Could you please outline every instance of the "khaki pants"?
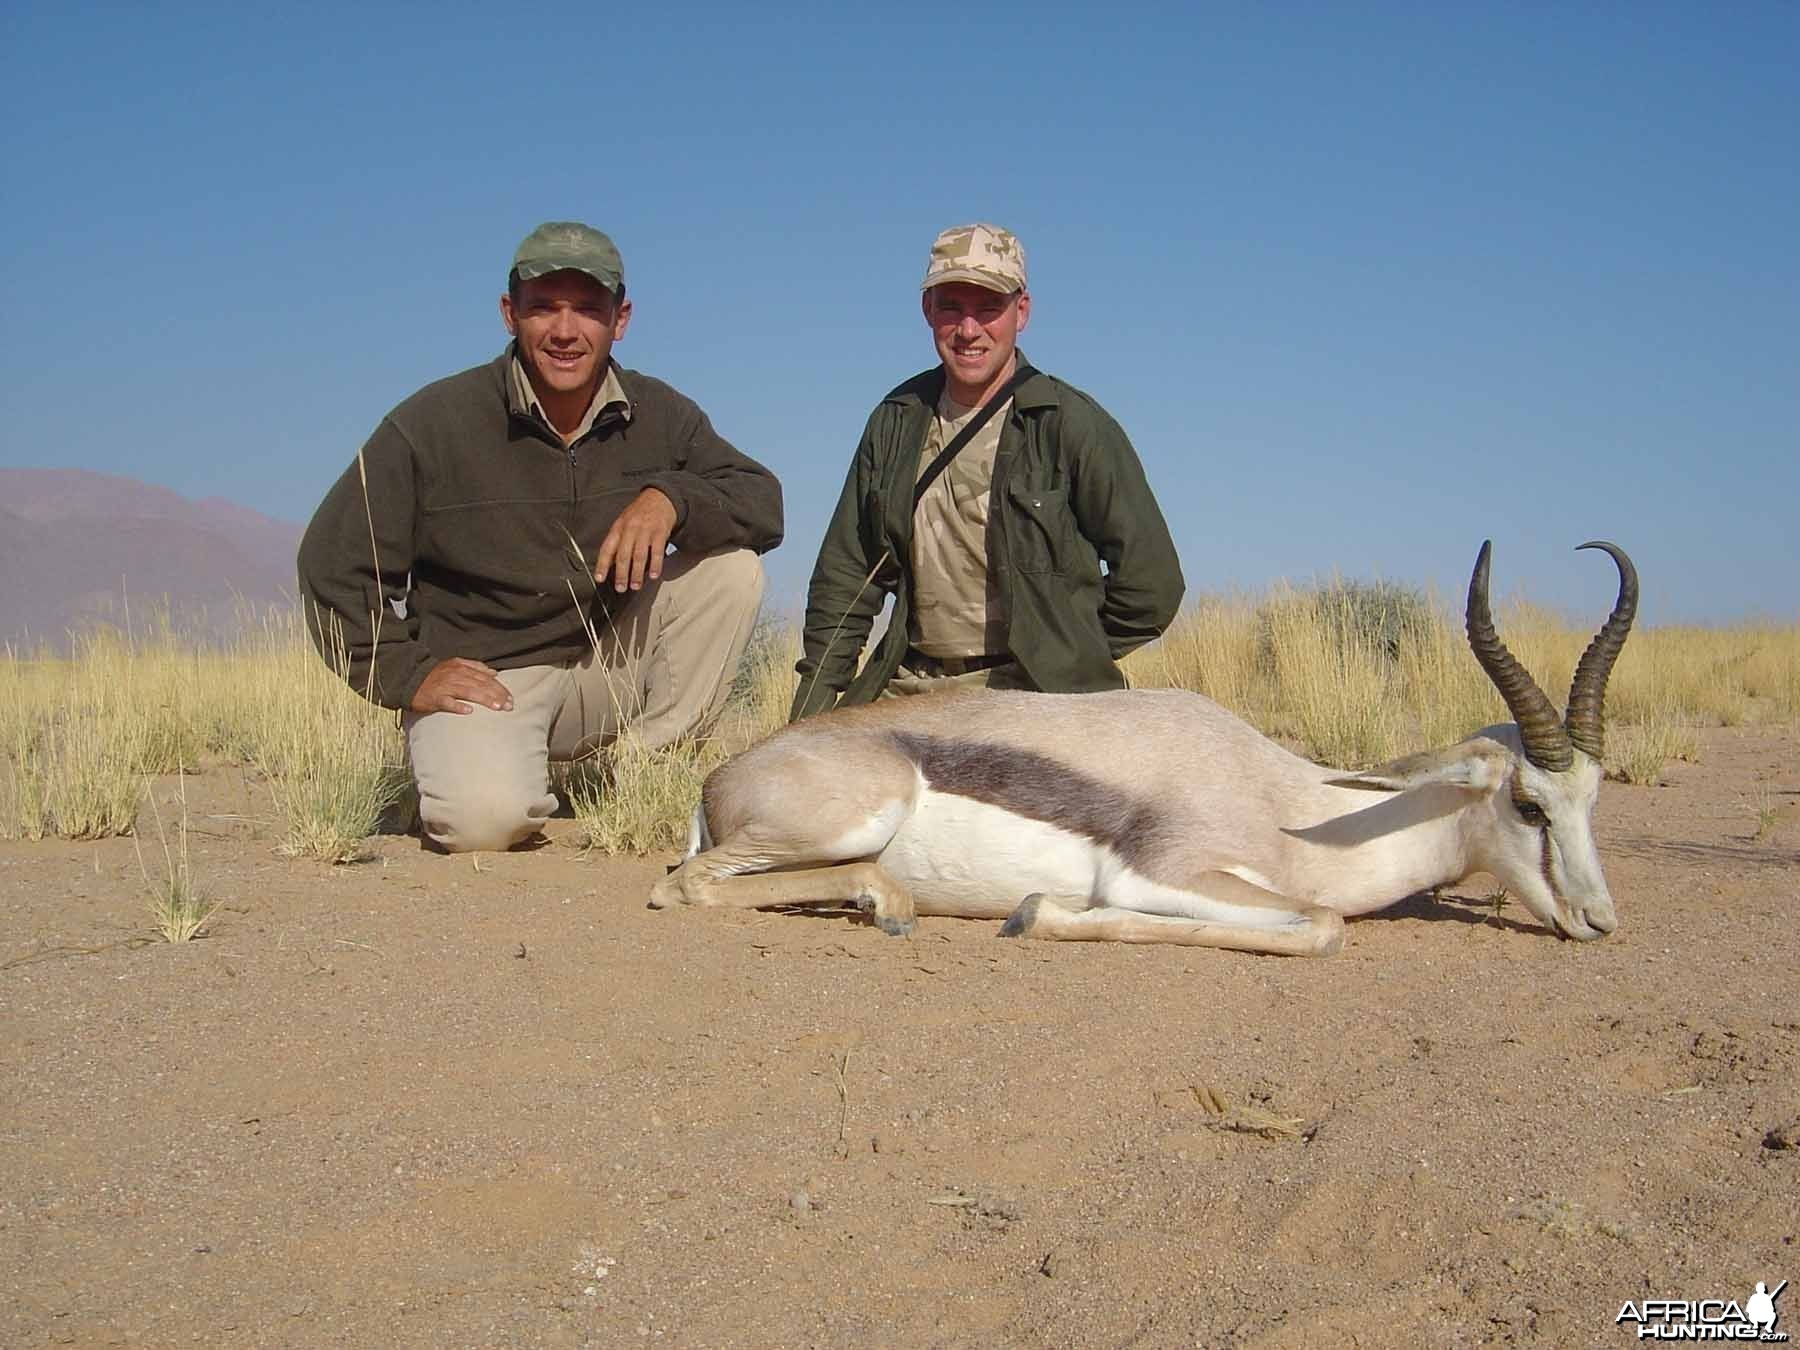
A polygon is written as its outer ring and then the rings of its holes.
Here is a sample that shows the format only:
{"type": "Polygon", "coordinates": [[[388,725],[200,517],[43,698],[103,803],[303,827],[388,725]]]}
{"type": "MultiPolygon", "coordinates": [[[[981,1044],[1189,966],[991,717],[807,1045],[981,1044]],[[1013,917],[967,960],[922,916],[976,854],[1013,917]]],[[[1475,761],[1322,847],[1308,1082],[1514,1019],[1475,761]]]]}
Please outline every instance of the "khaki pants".
{"type": "Polygon", "coordinates": [[[629,729],[651,749],[706,731],[721,711],[753,628],[765,581],[760,558],[746,549],[697,556],[670,554],[660,580],[647,584],[616,611],[607,631],[598,633],[599,649],[577,663],[523,667],[499,671],[499,678],[512,694],[514,707],[504,713],[477,706],[470,713],[407,713],[403,719],[409,757],[419,793],[421,826],[426,836],[449,851],[504,850],[534,835],[558,805],[549,788],[548,763],[592,755],[629,729]]]}

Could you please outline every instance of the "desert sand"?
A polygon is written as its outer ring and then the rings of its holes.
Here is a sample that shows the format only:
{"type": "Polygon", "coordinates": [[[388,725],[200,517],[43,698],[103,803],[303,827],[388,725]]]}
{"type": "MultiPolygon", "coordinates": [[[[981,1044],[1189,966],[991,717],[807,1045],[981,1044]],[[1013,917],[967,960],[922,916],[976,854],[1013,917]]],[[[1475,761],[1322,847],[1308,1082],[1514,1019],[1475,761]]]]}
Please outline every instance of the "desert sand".
{"type": "MultiPolygon", "coordinates": [[[[909,939],[885,937],[858,914],[649,912],[647,888],[670,860],[583,856],[566,821],[545,848],[475,860],[424,853],[412,837],[377,837],[370,861],[337,868],[276,857],[267,790],[246,770],[218,768],[188,782],[194,872],[222,906],[209,937],[180,947],[146,941],[145,891],[133,840],[1,844],[0,1342],[7,1345],[434,1346],[1623,1346],[1637,1339],[1618,1312],[1643,1298],[1736,1299],[1800,1273],[1800,746],[1794,729],[1707,731],[1699,763],[1670,765],[1662,787],[1604,786],[1596,823],[1621,928],[1595,944],[1562,942],[1480,878],[1352,923],[1344,952],[1328,960],[999,939],[997,923],[926,919],[909,939]]],[[[1800,1293],[1786,1292],[1777,1330],[1800,1329],[1800,1293]]],[[[152,871],[164,864],[148,812],[140,846],[152,871]]],[[[169,819],[175,783],[156,787],[169,819]]]]}

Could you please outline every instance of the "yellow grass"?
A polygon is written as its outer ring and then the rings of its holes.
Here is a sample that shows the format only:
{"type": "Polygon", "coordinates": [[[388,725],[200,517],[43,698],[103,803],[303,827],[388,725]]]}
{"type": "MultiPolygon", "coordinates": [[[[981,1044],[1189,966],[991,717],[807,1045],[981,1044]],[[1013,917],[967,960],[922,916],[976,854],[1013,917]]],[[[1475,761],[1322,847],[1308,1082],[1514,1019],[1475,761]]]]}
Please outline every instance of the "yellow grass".
{"type": "Polygon", "coordinates": [[[1661,781],[1663,770],[1671,760],[1696,762],[1699,755],[1699,738],[1695,727],[1685,720],[1672,696],[1660,705],[1643,710],[1637,720],[1613,727],[1609,732],[1606,754],[1606,768],[1611,776],[1632,784],[1653,785],[1661,781]]]}
{"type": "MultiPolygon", "coordinates": [[[[282,853],[335,861],[356,858],[405,783],[397,718],[358,697],[319,659],[295,611],[244,617],[237,642],[219,649],[185,644],[162,628],[135,640],[105,633],[83,640],[66,659],[15,652],[0,654],[0,836],[92,838],[136,829],[146,775],[196,772],[221,763],[250,764],[266,777],[277,811],[265,827],[282,853]]],[[[1460,613],[1432,600],[1385,644],[1317,594],[1282,586],[1260,596],[1202,597],[1161,640],[1127,659],[1132,684],[1203,692],[1302,753],[1341,768],[1354,768],[1455,741],[1508,714],[1466,647],[1460,613]]],[[[1800,722],[1800,628],[1760,623],[1717,628],[1673,627],[1634,632],[1613,674],[1607,708],[1609,773],[1627,783],[1654,783],[1672,762],[1696,758],[1702,728],[1800,722]]],[[[759,627],[720,723],[707,739],[649,753],[624,739],[601,770],[576,771],[566,783],[588,844],[613,852],[681,847],[703,776],[723,759],[783,724],[795,687],[796,633],[790,624],[759,627]]],[[[1515,601],[1497,615],[1501,636],[1557,704],[1598,620],[1579,622],[1515,601]]]]}
{"type": "Polygon", "coordinates": [[[611,854],[683,848],[687,843],[690,817],[706,776],[726,759],[784,724],[797,687],[798,634],[791,626],[764,623],[752,636],[719,723],[705,737],[651,750],[627,733],[601,754],[573,766],[563,775],[561,790],[580,823],[583,845],[611,854]]]}
{"type": "Polygon", "coordinates": [[[715,736],[727,743],[734,752],[754,742],[785,723],[799,684],[795,667],[800,655],[800,634],[793,625],[764,621],[755,629],[715,736]]]}
{"type": "MultiPolygon", "coordinates": [[[[1268,734],[1333,767],[1354,768],[1455,742],[1488,724],[1510,720],[1503,703],[1469,652],[1460,613],[1433,599],[1429,621],[1409,626],[1391,657],[1313,592],[1279,586],[1260,599],[1204,597],[1178,619],[1161,641],[1127,658],[1126,671],[1134,686],[1184,688],[1208,694],[1268,734]]],[[[1701,728],[1800,722],[1800,627],[1747,624],[1721,628],[1673,627],[1634,631],[1614,669],[1607,696],[1607,767],[1614,777],[1634,783],[1656,782],[1667,762],[1697,758],[1701,728]]],[[[1497,617],[1501,637],[1560,708],[1575,666],[1598,626],[1569,620],[1547,609],[1516,601],[1502,606],[1497,617]]]]}
{"type": "Polygon", "coordinates": [[[357,697],[322,663],[306,639],[297,614],[282,613],[248,624],[236,644],[225,648],[182,646],[163,632],[135,641],[108,631],[80,641],[67,659],[30,658],[14,653],[0,661],[0,746],[7,762],[0,770],[0,836],[90,838],[134,832],[146,775],[195,771],[206,756],[255,766],[266,775],[282,818],[277,824],[282,852],[337,860],[354,856],[399,787],[400,741],[394,717],[357,697]]]}
{"type": "Polygon", "coordinates": [[[1395,746],[1404,743],[1403,711],[1390,693],[1396,683],[1393,665],[1379,647],[1357,631],[1340,605],[1328,600],[1322,603],[1282,585],[1262,608],[1278,711],[1264,717],[1299,741],[1308,757],[1341,768],[1364,768],[1393,757],[1395,746]]]}
{"type": "Polygon", "coordinates": [[[242,714],[252,761],[266,776],[284,824],[277,848],[285,855],[335,863],[355,861],[367,854],[363,841],[375,831],[383,813],[400,798],[406,784],[403,746],[396,716],[355,695],[336,672],[346,666],[340,641],[334,640],[332,664],[320,660],[298,630],[291,641],[276,649],[277,660],[257,662],[239,673],[251,700],[242,714]]]}
{"type": "Polygon", "coordinates": [[[162,871],[153,877],[144,861],[141,846],[138,850],[138,862],[150,895],[150,907],[154,932],[168,943],[185,943],[201,935],[218,908],[201,893],[192,869],[188,845],[189,818],[185,774],[178,774],[180,812],[175,847],[171,849],[153,789],[146,793],[150,801],[164,860],[162,871]]]}
{"type": "Polygon", "coordinates": [[[580,824],[583,844],[609,854],[640,853],[686,847],[690,818],[706,775],[730,756],[723,742],[715,739],[648,749],[628,734],[619,738],[604,756],[575,767],[567,778],[569,800],[580,824]]]}
{"type": "Polygon", "coordinates": [[[1133,655],[1125,667],[1132,685],[1183,689],[1203,695],[1242,716],[1250,716],[1259,706],[1257,662],[1257,601],[1246,596],[1204,597],[1180,616],[1159,641],[1133,655]]]}

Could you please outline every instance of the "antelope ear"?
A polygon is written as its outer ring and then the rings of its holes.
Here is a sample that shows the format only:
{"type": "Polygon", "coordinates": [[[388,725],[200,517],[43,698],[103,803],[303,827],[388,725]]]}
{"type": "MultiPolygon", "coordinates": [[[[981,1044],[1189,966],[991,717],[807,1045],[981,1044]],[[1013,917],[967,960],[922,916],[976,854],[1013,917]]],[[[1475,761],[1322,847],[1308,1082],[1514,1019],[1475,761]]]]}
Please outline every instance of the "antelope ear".
{"type": "Polygon", "coordinates": [[[1511,770],[1511,754],[1505,746],[1491,739],[1479,737],[1446,749],[1415,754],[1354,774],[1327,780],[1330,785],[1364,790],[1401,792],[1432,784],[1451,786],[1478,793],[1492,792],[1505,783],[1511,770]]]}

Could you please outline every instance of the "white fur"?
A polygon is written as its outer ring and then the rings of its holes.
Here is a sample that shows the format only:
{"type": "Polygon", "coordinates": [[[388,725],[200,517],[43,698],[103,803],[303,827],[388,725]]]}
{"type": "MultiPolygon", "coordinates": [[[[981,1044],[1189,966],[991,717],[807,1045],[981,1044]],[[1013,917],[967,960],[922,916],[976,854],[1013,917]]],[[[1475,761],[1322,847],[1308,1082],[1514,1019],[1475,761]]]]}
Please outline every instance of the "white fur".
{"type": "Polygon", "coordinates": [[[1037,890],[1066,895],[1097,896],[1112,853],[1081,836],[973,799],[926,789],[921,793],[917,805],[876,859],[884,869],[921,899],[950,901],[965,898],[1018,900],[1037,890]]]}
{"type": "Polygon", "coordinates": [[[825,845],[824,856],[835,859],[855,859],[876,855],[887,845],[908,815],[908,803],[903,800],[890,800],[859,824],[825,845]]]}

